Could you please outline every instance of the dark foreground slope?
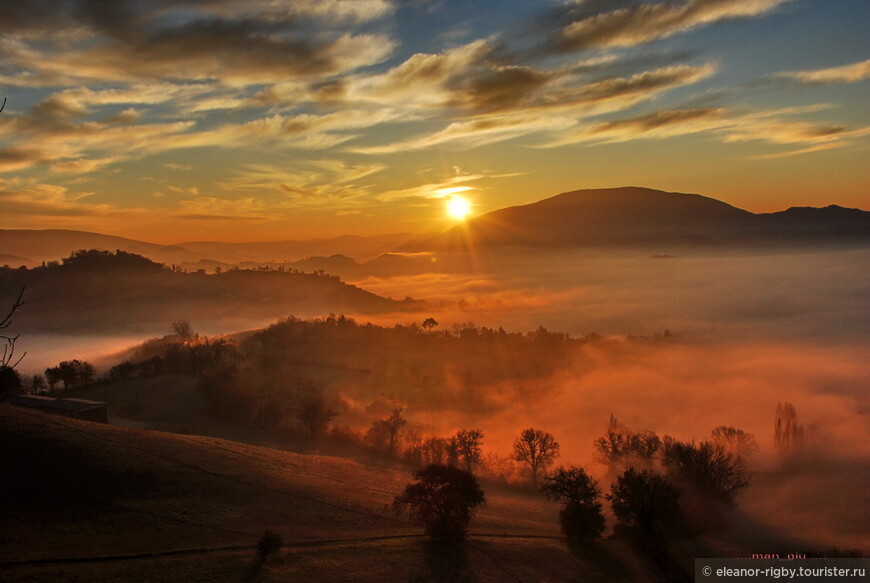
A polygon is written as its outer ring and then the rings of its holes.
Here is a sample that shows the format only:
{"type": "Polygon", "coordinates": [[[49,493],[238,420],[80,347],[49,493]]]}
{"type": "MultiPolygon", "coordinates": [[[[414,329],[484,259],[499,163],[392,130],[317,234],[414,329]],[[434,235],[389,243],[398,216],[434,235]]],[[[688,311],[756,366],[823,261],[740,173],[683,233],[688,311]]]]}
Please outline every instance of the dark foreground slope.
{"type": "Polygon", "coordinates": [[[471,526],[471,538],[463,549],[434,548],[421,538],[420,529],[384,509],[409,479],[404,471],[364,465],[344,459],[291,453],[209,438],[140,431],[72,420],[0,404],[0,467],[2,471],[3,529],[0,533],[0,578],[4,581],[94,581],[101,580],[196,581],[543,581],[659,581],[653,569],[621,542],[605,541],[583,550],[570,551],[557,532],[555,507],[537,497],[487,491],[488,504],[471,526]],[[286,544],[277,557],[261,566],[254,561],[254,545],[265,528],[279,532],[286,544]]]}
{"type": "Polygon", "coordinates": [[[16,315],[16,326],[31,333],[42,332],[82,333],[95,332],[152,332],[165,329],[170,321],[186,319],[195,323],[239,320],[270,320],[289,315],[311,316],[331,313],[371,313],[395,311],[402,307],[402,303],[378,296],[328,275],[252,270],[234,270],[219,274],[187,273],[172,270],[134,254],[91,251],[79,253],[65,260],[63,264],[31,269],[0,269],[0,297],[15,297],[24,286],[26,305],[16,315]]]}
{"type": "Polygon", "coordinates": [[[458,251],[469,247],[477,249],[506,247],[559,248],[581,247],[744,246],[843,244],[865,244],[870,242],[870,212],[834,206],[822,208],[794,208],[778,213],[756,214],[701,195],[666,192],[639,187],[570,191],[531,204],[500,209],[476,218],[434,238],[407,244],[403,249],[407,251],[458,251]]]}

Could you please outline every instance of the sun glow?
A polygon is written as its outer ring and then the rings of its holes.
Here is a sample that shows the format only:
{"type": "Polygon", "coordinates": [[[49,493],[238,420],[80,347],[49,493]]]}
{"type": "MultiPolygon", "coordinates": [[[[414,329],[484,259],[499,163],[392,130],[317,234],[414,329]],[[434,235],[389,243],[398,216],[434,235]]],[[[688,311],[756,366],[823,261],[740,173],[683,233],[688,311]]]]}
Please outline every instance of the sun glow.
{"type": "Polygon", "coordinates": [[[467,218],[471,211],[471,205],[468,199],[463,197],[454,195],[446,201],[446,212],[448,216],[456,220],[463,220],[467,218]]]}

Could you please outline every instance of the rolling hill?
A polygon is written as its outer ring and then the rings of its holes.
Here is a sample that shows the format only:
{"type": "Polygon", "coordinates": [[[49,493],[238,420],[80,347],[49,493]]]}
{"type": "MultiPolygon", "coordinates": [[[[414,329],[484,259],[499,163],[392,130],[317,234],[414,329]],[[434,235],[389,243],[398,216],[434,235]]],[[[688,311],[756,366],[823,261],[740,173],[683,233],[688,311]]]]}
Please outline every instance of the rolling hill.
{"type": "Polygon", "coordinates": [[[0,265],[7,264],[14,268],[23,265],[30,267],[38,265],[42,262],[58,260],[80,249],[119,250],[144,256],[161,263],[192,264],[204,259],[232,264],[247,262],[261,263],[298,261],[314,255],[327,255],[344,254],[364,261],[392,249],[412,237],[406,234],[393,234],[371,237],[353,236],[308,240],[292,240],[236,243],[209,241],[193,241],[170,245],[163,245],[121,237],[74,230],[38,230],[0,229],[0,265]]]}
{"type": "Polygon", "coordinates": [[[620,541],[602,541],[584,550],[571,552],[558,531],[557,506],[541,498],[510,491],[488,490],[488,503],[472,524],[470,542],[462,549],[432,547],[421,537],[421,527],[384,509],[411,479],[407,471],[332,457],[292,453],[217,439],[143,431],[80,421],[0,404],[0,465],[3,469],[4,529],[0,538],[0,573],[6,582],[125,580],[174,581],[383,581],[394,580],[443,581],[568,580],[582,572],[585,581],[657,581],[654,568],[620,541]],[[255,543],[265,528],[280,533],[285,545],[275,559],[261,566],[254,561],[255,543]]]}
{"type": "Polygon", "coordinates": [[[477,217],[438,236],[409,243],[401,248],[405,251],[459,251],[469,248],[527,247],[536,248],[601,247],[723,246],[727,245],[748,246],[777,244],[790,245],[829,243],[870,243],[870,212],[833,206],[822,208],[793,208],[779,213],[755,214],[714,199],[695,194],[672,193],[637,187],[617,188],[568,192],[527,205],[505,208],[477,217]]]}
{"type": "Polygon", "coordinates": [[[16,315],[16,326],[31,332],[59,332],[71,334],[118,332],[154,333],[165,330],[169,322],[180,319],[213,325],[217,322],[241,324],[255,320],[266,322],[291,315],[306,317],[331,313],[374,313],[400,310],[410,304],[382,297],[345,283],[331,275],[254,270],[231,270],[220,274],[186,273],[171,270],[135,254],[90,251],[73,256],[62,264],[26,270],[16,269],[0,269],[0,297],[15,297],[24,286],[26,304],[16,315]]]}

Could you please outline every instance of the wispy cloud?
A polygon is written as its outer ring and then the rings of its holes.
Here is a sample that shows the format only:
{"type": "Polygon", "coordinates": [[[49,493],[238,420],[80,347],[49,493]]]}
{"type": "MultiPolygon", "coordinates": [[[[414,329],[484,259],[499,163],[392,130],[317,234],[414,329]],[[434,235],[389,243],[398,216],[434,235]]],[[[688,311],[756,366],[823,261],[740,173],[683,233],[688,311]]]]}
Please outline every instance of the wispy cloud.
{"type": "Polygon", "coordinates": [[[790,0],[677,0],[646,3],[627,0],[574,0],[564,5],[560,12],[560,18],[564,25],[549,38],[548,49],[558,52],[569,52],[592,48],[611,47],[632,47],[723,20],[757,16],[775,9],[790,0]]]}
{"type": "Polygon", "coordinates": [[[567,75],[549,91],[530,97],[525,104],[505,113],[470,116],[468,120],[456,121],[433,133],[387,145],[353,148],[354,152],[369,154],[382,154],[447,145],[463,148],[473,148],[542,133],[560,132],[577,125],[583,117],[626,109],[670,89],[695,83],[712,75],[716,71],[713,64],[700,66],[675,66],[639,73],[630,77],[605,78],[585,84],[567,75]]]}
{"type": "Polygon", "coordinates": [[[641,116],[581,126],[540,146],[549,148],[579,143],[615,143],[641,139],[652,139],[657,140],[702,133],[724,143],[761,142],[776,146],[793,147],[788,150],[765,155],[769,158],[798,155],[854,145],[858,140],[870,134],[870,127],[850,127],[809,121],[800,117],[829,107],[822,105],[799,108],[786,108],[748,113],[742,113],[722,108],[700,108],[659,111],[641,116]]]}
{"type": "Polygon", "coordinates": [[[774,77],[778,78],[791,80],[802,84],[811,85],[824,84],[855,83],[863,81],[870,78],[870,60],[867,60],[841,66],[822,69],[797,71],[779,73],[774,77]]]}

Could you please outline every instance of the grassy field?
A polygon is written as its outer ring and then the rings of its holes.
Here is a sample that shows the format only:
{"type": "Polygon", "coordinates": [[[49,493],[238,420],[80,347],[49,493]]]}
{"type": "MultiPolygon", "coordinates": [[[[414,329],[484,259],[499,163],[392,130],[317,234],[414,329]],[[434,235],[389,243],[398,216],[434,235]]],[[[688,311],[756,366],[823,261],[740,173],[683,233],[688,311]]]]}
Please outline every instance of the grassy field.
{"type": "Polygon", "coordinates": [[[0,581],[617,581],[656,581],[655,570],[620,541],[604,541],[573,551],[559,534],[556,506],[539,497],[487,488],[487,504],[472,523],[469,541],[462,549],[433,546],[421,536],[421,527],[394,515],[386,508],[410,478],[407,472],[328,456],[303,455],[213,438],[165,433],[89,423],[0,404],[2,527],[0,534],[0,581]],[[255,543],[266,528],[280,533],[285,544],[277,556],[261,565],[255,559],[255,543]]]}

